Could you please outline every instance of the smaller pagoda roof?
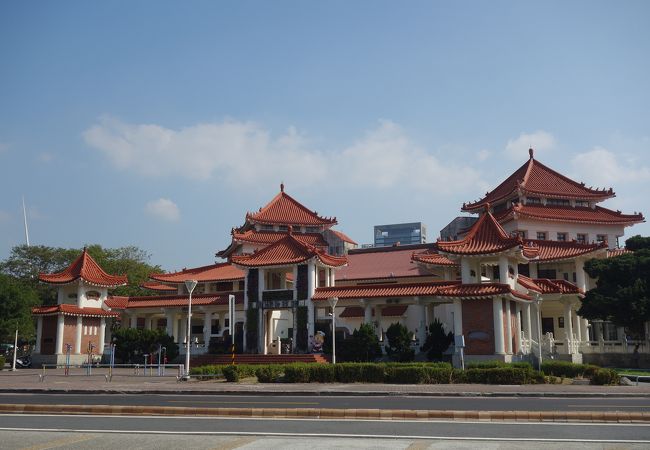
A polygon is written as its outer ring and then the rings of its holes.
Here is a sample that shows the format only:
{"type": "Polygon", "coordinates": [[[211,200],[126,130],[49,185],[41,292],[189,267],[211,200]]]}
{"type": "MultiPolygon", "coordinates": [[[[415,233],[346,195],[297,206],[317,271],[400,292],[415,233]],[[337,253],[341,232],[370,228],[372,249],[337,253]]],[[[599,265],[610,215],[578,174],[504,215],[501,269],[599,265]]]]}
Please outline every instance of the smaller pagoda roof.
{"type": "Polygon", "coordinates": [[[39,273],[39,280],[46,283],[59,285],[64,284],[68,284],[80,279],[89,284],[102,287],[114,287],[126,285],[129,281],[125,275],[111,275],[107,273],[101,268],[84,248],[81,254],[64,270],[60,272],[52,274],[47,274],[39,273]]]}
{"type": "Polygon", "coordinates": [[[539,250],[532,246],[524,244],[523,240],[518,236],[510,236],[496,220],[493,215],[489,212],[489,204],[486,204],[486,211],[471,228],[469,232],[463,239],[454,241],[436,241],[436,248],[439,252],[445,254],[470,256],[471,255],[486,255],[502,253],[512,249],[517,248],[521,250],[523,256],[528,259],[532,259],[536,257],[539,250]]]}
{"type": "Polygon", "coordinates": [[[517,204],[498,215],[500,223],[513,219],[524,218],[548,221],[582,223],[613,225],[631,225],[644,222],[645,219],[642,213],[624,214],[619,211],[614,211],[603,207],[597,206],[593,208],[587,207],[582,207],[538,205],[528,205],[517,204]]]}
{"type": "Polygon", "coordinates": [[[162,274],[152,274],[149,278],[155,281],[166,284],[182,284],[187,280],[192,279],[201,282],[212,282],[233,281],[242,280],[245,272],[229,263],[219,263],[206,266],[188,269],[184,269],[178,272],[162,274]]]}
{"type": "Polygon", "coordinates": [[[434,250],[429,250],[424,252],[418,253],[413,252],[411,259],[415,262],[421,263],[432,266],[455,267],[459,264],[434,250]]]}
{"type": "Polygon", "coordinates": [[[60,305],[46,306],[40,306],[32,308],[32,315],[40,316],[55,315],[61,314],[66,315],[74,316],[97,317],[119,317],[119,312],[108,311],[101,308],[81,308],[75,305],[67,304],[58,304],[60,305]]]}
{"type": "MultiPolygon", "coordinates": [[[[256,244],[269,245],[276,242],[286,236],[286,232],[264,231],[249,230],[244,232],[233,231],[232,236],[233,240],[239,242],[256,244]]],[[[310,245],[321,247],[327,247],[328,245],[321,233],[294,233],[295,238],[310,245]]]]}
{"type": "Polygon", "coordinates": [[[246,218],[247,222],[274,225],[289,225],[312,226],[331,226],[337,224],[336,218],[331,218],[319,216],[316,211],[311,211],[288,194],[284,192],[284,185],[281,183],[281,190],[270,202],[255,213],[247,213],[246,218]]]}
{"type": "Polygon", "coordinates": [[[462,207],[462,211],[475,212],[489,203],[495,204],[506,200],[519,192],[524,195],[553,198],[588,200],[600,201],[616,196],[612,189],[595,189],[591,187],[586,187],[584,183],[579,183],[553,170],[534,159],[534,151],[529,149],[530,159],[504,181],[491,191],[487,192],[483,198],[474,202],[464,203],[462,207]]]}
{"type": "Polygon", "coordinates": [[[171,286],[166,284],[155,282],[145,282],[140,284],[141,287],[150,290],[154,291],[167,292],[177,292],[178,288],[175,286],[171,286]]]}
{"type": "Polygon", "coordinates": [[[252,254],[242,255],[234,255],[231,257],[233,264],[245,267],[254,267],[275,266],[290,265],[302,263],[314,258],[318,259],[323,265],[334,267],[340,267],[346,265],[349,260],[345,257],[339,257],[330,255],[320,248],[308,244],[295,237],[290,226],[288,231],[283,238],[271,245],[259,251],[252,254]]]}
{"type": "Polygon", "coordinates": [[[540,240],[529,240],[533,245],[539,249],[539,256],[536,262],[545,262],[565,260],[587,255],[598,252],[604,253],[607,248],[607,242],[587,244],[582,244],[575,241],[562,241],[540,240]]]}

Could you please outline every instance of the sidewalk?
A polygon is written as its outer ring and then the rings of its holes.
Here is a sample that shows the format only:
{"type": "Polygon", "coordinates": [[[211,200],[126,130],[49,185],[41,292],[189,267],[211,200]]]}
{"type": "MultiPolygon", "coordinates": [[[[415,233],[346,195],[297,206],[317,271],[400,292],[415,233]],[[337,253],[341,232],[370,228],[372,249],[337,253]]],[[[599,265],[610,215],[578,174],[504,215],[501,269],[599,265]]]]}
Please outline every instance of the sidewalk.
{"type": "Polygon", "coordinates": [[[22,369],[15,372],[0,371],[0,393],[26,392],[128,394],[134,393],[169,394],[193,394],[272,395],[284,394],[291,395],[331,395],[348,396],[371,395],[456,396],[508,396],[551,397],[650,397],[650,384],[642,383],[638,386],[547,385],[482,385],[476,384],[424,385],[313,383],[304,384],[272,383],[268,384],[254,383],[228,383],[221,380],[178,382],[174,376],[159,377],[155,376],[135,376],[131,370],[115,371],[111,382],[106,382],[105,371],[95,370],[91,376],[87,376],[82,370],[73,371],[70,376],[65,376],[62,370],[46,372],[44,380],[40,382],[41,369],[22,369]]]}

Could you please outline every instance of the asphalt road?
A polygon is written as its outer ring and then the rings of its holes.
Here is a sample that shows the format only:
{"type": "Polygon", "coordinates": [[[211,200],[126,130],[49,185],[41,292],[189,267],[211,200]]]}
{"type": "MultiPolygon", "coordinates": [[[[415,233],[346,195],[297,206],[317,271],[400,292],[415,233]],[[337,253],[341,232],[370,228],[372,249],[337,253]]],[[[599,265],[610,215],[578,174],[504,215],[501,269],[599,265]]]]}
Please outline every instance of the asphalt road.
{"type": "Polygon", "coordinates": [[[319,419],[311,420],[261,419],[235,419],[192,417],[140,417],[37,415],[1,415],[0,420],[0,431],[14,432],[43,432],[112,433],[143,435],[177,434],[215,436],[220,435],[254,435],[296,438],[312,438],[314,443],[318,441],[315,437],[340,438],[386,439],[402,438],[409,439],[423,439],[513,441],[523,443],[536,442],[602,443],[624,442],[650,445],[650,429],[647,425],[625,424],[534,423],[457,422],[393,421],[356,420],[350,421],[319,419]]]}
{"type": "Polygon", "coordinates": [[[277,395],[273,396],[229,395],[213,395],[207,394],[195,395],[139,394],[71,394],[32,393],[28,394],[0,394],[0,403],[21,404],[104,405],[152,406],[260,408],[329,408],[352,409],[398,409],[421,410],[524,411],[601,411],[650,412],[650,398],[640,398],[624,397],[620,398],[604,397],[599,398],[511,397],[428,397],[406,396],[295,396],[277,395]]]}

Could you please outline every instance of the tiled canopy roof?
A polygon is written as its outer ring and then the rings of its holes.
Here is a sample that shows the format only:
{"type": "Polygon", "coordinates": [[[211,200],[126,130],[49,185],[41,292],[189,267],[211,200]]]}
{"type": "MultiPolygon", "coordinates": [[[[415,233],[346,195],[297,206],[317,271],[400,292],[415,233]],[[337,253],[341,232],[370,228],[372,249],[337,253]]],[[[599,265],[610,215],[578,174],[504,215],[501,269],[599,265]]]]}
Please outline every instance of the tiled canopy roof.
{"type": "Polygon", "coordinates": [[[114,287],[126,285],[128,281],[127,277],[123,275],[111,275],[106,273],[94,260],[88,253],[85,247],[80,256],[69,266],[63,271],[53,274],[39,274],[39,280],[51,284],[65,284],[70,283],[78,279],[81,279],[90,284],[105,287],[114,287]]]}
{"type": "Polygon", "coordinates": [[[632,251],[626,248],[615,248],[617,249],[612,249],[607,251],[607,257],[609,258],[619,256],[630,253],[634,253],[632,251]]]}
{"type": "Polygon", "coordinates": [[[411,262],[411,259],[414,252],[421,252],[431,247],[432,243],[425,246],[421,245],[414,246],[384,247],[365,249],[361,249],[351,250],[348,254],[348,265],[337,272],[336,279],[341,281],[352,280],[429,276],[434,276],[425,269],[411,262]]]}
{"type": "Polygon", "coordinates": [[[228,263],[220,263],[196,268],[186,269],[179,272],[164,274],[154,274],[150,275],[150,279],[160,282],[170,284],[181,284],[188,280],[192,279],[201,282],[210,282],[231,281],[242,280],[244,277],[244,272],[240,269],[228,263]]]}
{"type": "Polygon", "coordinates": [[[284,186],[281,184],[281,192],[274,197],[268,204],[255,213],[247,213],[246,218],[249,222],[274,225],[298,225],[307,226],[334,225],[337,223],[336,218],[328,218],[319,216],[316,212],[310,210],[284,192],[284,186]]]}
{"type": "Polygon", "coordinates": [[[483,207],[488,203],[499,203],[515,195],[519,190],[522,194],[533,196],[601,201],[616,195],[611,189],[598,189],[588,188],[582,183],[578,183],[538,162],[534,157],[531,148],[529,160],[493,190],[489,192],[481,199],[477,201],[463,204],[462,211],[475,211],[483,207]]]}
{"type": "Polygon", "coordinates": [[[357,243],[344,233],[340,231],[336,230],[331,230],[338,238],[345,242],[355,245],[357,245],[357,243]]]}
{"type": "Polygon", "coordinates": [[[153,291],[170,292],[177,292],[178,288],[175,286],[171,286],[164,284],[156,282],[145,282],[140,285],[140,286],[146,289],[153,290],[153,291]]]}
{"type": "Polygon", "coordinates": [[[517,281],[521,286],[530,291],[533,291],[538,293],[542,293],[542,288],[535,283],[532,279],[523,275],[519,274],[517,278],[517,281]]]}
{"type": "Polygon", "coordinates": [[[458,266],[457,262],[451,261],[450,259],[434,250],[418,253],[413,253],[412,256],[413,261],[436,266],[458,266]]]}
{"type": "Polygon", "coordinates": [[[636,223],[640,223],[646,221],[642,213],[629,214],[623,214],[619,211],[615,211],[598,206],[594,208],[586,207],[527,205],[518,204],[498,215],[500,222],[520,218],[526,218],[539,219],[547,221],[568,222],[599,224],[610,224],[631,225],[636,223]]]}
{"type": "Polygon", "coordinates": [[[576,285],[565,280],[561,280],[541,279],[538,278],[533,280],[535,284],[540,288],[542,294],[584,294],[576,285]]]}
{"type": "Polygon", "coordinates": [[[399,317],[404,315],[408,309],[408,305],[389,305],[381,308],[381,317],[399,317]]]}
{"type": "Polygon", "coordinates": [[[341,300],[352,299],[386,298],[401,297],[434,296],[454,298],[476,298],[491,297],[497,295],[508,295],[525,300],[530,300],[531,296],[512,290],[507,284],[493,283],[471,284],[462,284],[458,281],[446,281],[444,282],[416,283],[401,284],[327,287],[317,288],[312,300],[321,301],[336,297],[341,300]]]}
{"type": "MultiPolygon", "coordinates": [[[[249,230],[245,232],[240,232],[234,231],[232,235],[234,240],[240,242],[245,242],[255,244],[269,245],[276,242],[286,236],[286,232],[261,231],[249,230]]],[[[325,247],[329,246],[320,233],[293,233],[295,238],[307,244],[319,247],[325,247]]]]}
{"type": "MultiPolygon", "coordinates": [[[[120,306],[112,306],[121,309],[146,308],[175,307],[183,307],[188,305],[189,295],[161,295],[159,296],[129,297],[126,304],[118,300],[114,302],[106,301],[107,305],[112,304],[120,304],[120,306]]],[[[221,305],[227,305],[229,295],[235,295],[236,304],[243,304],[243,291],[238,291],[234,292],[226,292],[203,294],[194,294],[192,297],[192,306],[221,305]]]]}
{"type": "Polygon", "coordinates": [[[78,306],[69,304],[58,304],[60,305],[48,306],[41,306],[32,308],[32,315],[50,315],[61,314],[73,316],[100,317],[118,317],[119,313],[111,311],[107,311],[101,308],[79,308],[78,306]]]}
{"type": "Polygon", "coordinates": [[[574,258],[595,252],[600,251],[604,252],[607,247],[607,243],[582,244],[574,241],[562,241],[540,240],[529,240],[535,247],[539,249],[539,257],[537,262],[542,262],[555,261],[574,258]]]}
{"type": "Polygon", "coordinates": [[[501,253],[513,248],[519,247],[526,258],[532,259],[537,255],[538,251],[535,247],[525,245],[519,236],[510,236],[501,226],[492,215],[489,211],[486,211],[472,227],[469,232],[462,240],[452,241],[437,241],[436,246],[437,250],[443,253],[458,255],[481,255],[501,253]]]}
{"type": "Polygon", "coordinates": [[[327,266],[336,267],[343,266],[348,263],[347,257],[339,257],[330,255],[318,247],[312,246],[301,241],[295,237],[290,229],[284,238],[265,248],[255,253],[246,255],[233,255],[231,258],[233,263],[240,266],[249,267],[256,267],[286,265],[298,264],[316,258],[323,264],[327,266]]]}

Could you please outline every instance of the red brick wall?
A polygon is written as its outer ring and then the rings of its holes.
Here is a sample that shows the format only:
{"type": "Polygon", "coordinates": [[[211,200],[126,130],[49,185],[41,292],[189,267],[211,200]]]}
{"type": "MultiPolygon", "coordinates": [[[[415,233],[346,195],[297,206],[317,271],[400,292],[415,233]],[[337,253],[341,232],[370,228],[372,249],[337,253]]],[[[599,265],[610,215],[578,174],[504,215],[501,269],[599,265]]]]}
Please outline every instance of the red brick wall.
{"type": "Polygon", "coordinates": [[[494,325],[492,309],[492,299],[480,299],[476,300],[462,300],[462,311],[463,333],[465,337],[465,353],[469,355],[487,355],[494,354],[494,325]]]}
{"type": "Polygon", "coordinates": [[[95,348],[93,352],[97,355],[100,351],[99,343],[100,323],[100,318],[84,317],[82,324],[81,349],[81,354],[87,354],[89,342],[90,343],[94,344],[95,348]],[[97,334],[93,334],[95,326],[97,329],[97,334]],[[84,334],[84,328],[82,327],[86,327],[86,334],[84,334]]]}
{"type": "Polygon", "coordinates": [[[46,355],[51,355],[55,353],[56,340],[57,320],[57,316],[44,316],[42,319],[41,349],[41,354],[46,355]]]}
{"type": "Polygon", "coordinates": [[[77,317],[75,316],[69,316],[65,315],[64,318],[64,325],[63,346],[62,350],[64,354],[66,351],[66,344],[71,344],[72,346],[71,353],[74,353],[76,339],[77,317]]]}

